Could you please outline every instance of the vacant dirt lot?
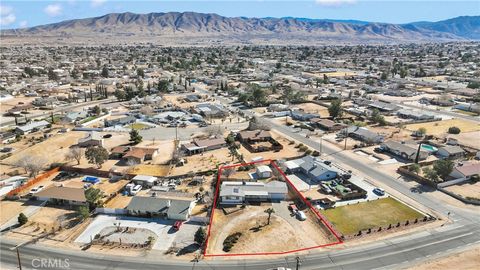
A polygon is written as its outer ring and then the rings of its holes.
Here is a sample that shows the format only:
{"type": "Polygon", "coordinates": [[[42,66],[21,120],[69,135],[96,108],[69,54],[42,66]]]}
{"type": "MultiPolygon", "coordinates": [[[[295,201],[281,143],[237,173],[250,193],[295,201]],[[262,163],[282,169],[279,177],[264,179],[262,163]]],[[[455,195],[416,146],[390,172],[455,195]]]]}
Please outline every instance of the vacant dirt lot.
{"type": "Polygon", "coordinates": [[[157,165],[139,164],[130,169],[129,168],[129,173],[136,174],[145,175],[156,176],[158,177],[167,175],[169,171],[169,165],[157,165]]]}
{"type": "Polygon", "coordinates": [[[137,145],[135,146],[139,147],[154,148],[160,149],[159,154],[152,160],[154,161],[148,161],[154,164],[166,164],[171,160],[174,150],[175,146],[173,140],[157,141],[152,141],[148,140],[150,141],[144,141],[137,145]]]}
{"type": "Polygon", "coordinates": [[[475,122],[461,119],[451,119],[447,120],[425,123],[421,123],[408,125],[407,124],[406,129],[411,131],[415,131],[422,127],[423,127],[427,130],[427,134],[437,136],[446,135],[449,127],[453,127],[454,126],[460,128],[461,132],[471,132],[480,130],[480,124],[475,122]]]}
{"type": "Polygon", "coordinates": [[[209,151],[199,154],[183,157],[187,162],[184,166],[174,167],[171,172],[171,175],[179,175],[201,171],[207,171],[205,170],[215,169],[219,165],[223,163],[228,163],[232,162],[229,149],[225,148],[209,151]]]}
{"type": "MultiPolygon", "coordinates": [[[[216,209],[214,216],[211,232],[208,244],[207,253],[212,254],[225,254],[228,252],[223,251],[223,241],[230,235],[238,232],[243,233],[229,253],[239,253],[243,254],[263,252],[281,252],[308,247],[314,247],[332,242],[324,231],[315,222],[313,217],[309,214],[306,221],[299,221],[295,217],[290,215],[285,203],[285,209],[272,214],[270,225],[267,225],[268,216],[264,211],[273,205],[269,203],[265,203],[261,205],[249,206],[243,209],[239,208],[235,210],[230,209],[226,209],[232,213],[227,215],[220,209],[216,209]]],[[[281,207],[278,203],[274,208],[281,207]]]]}
{"type": "Polygon", "coordinates": [[[377,200],[350,205],[337,207],[332,209],[321,211],[326,217],[336,228],[339,232],[345,235],[351,235],[356,233],[361,230],[372,228],[384,227],[390,224],[394,225],[398,222],[423,218],[423,215],[406,205],[392,198],[385,198],[377,200]]]}
{"type": "MultiPolygon", "coordinates": [[[[57,134],[49,138],[42,142],[34,144],[30,143],[25,140],[12,144],[11,147],[16,148],[24,148],[22,147],[16,147],[17,144],[24,145],[24,146],[28,145],[30,147],[17,151],[15,151],[13,155],[2,162],[12,165],[21,158],[27,156],[38,157],[47,165],[51,163],[57,162],[61,162],[65,160],[65,154],[67,153],[70,146],[76,144],[80,138],[84,137],[86,133],[82,132],[72,131],[64,134],[57,134]]],[[[36,137],[43,136],[40,132],[36,137]]]]}
{"type": "Polygon", "coordinates": [[[4,201],[0,201],[0,224],[3,224],[12,218],[18,216],[18,214],[28,207],[23,202],[17,201],[10,201],[2,200],[4,201]]]}
{"type": "Polygon", "coordinates": [[[450,186],[446,188],[445,189],[454,193],[462,196],[466,198],[467,197],[477,198],[480,199],[480,182],[476,182],[478,183],[470,184],[472,183],[467,183],[460,185],[456,185],[450,186]]]}

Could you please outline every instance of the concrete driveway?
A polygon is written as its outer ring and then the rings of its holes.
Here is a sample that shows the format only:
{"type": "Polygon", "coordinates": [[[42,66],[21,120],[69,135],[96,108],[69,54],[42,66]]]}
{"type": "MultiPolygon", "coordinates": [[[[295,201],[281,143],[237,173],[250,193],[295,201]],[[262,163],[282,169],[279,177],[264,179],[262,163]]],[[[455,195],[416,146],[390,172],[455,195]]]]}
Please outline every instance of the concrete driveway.
{"type": "Polygon", "coordinates": [[[152,249],[164,251],[171,247],[171,246],[174,241],[177,247],[184,247],[193,244],[194,234],[200,225],[196,223],[190,222],[184,223],[178,232],[175,232],[172,227],[174,221],[165,219],[154,219],[130,217],[110,215],[98,215],[95,219],[75,241],[78,243],[89,243],[91,238],[93,239],[94,236],[99,233],[105,228],[120,223],[120,227],[126,227],[141,228],[150,230],[158,236],[152,249]]]}

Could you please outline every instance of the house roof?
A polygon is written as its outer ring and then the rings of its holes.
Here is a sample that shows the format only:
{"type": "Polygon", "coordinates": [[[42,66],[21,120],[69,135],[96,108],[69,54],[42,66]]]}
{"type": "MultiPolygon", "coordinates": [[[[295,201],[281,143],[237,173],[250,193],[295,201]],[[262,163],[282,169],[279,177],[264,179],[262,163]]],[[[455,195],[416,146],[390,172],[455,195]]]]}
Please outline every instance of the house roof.
{"type": "Polygon", "coordinates": [[[86,200],[85,193],[83,188],[61,187],[56,186],[52,186],[37,193],[34,195],[37,197],[53,199],[57,199],[74,201],[81,202],[86,202],[86,200]]]}
{"type": "Polygon", "coordinates": [[[438,149],[441,150],[445,151],[450,155],[454,154],[458,154],[465,153],[465,151],[459,146],[444,146],[446,147],[442,147],[438,149]]]}
{"type": "Polygon", "coordinates": [[[458,165],[454,168],[465,176],[470,176],[476,174],[480,174],[480,163],[470,163],[460,166],[458,165]]]}
{"type": "Polygon", "coordinates": [[[136,181],[150,182],[151,183],[157,180],[157,177],[144,175],[137,175],[131,180],[136,181]]]}
{"type": "Polygon", "coordinates": [[[43,120],[41,121],[35,121],[23,126],[18,126],[17,128],[25,132],[25,131],[29,131],[33,129],[49,125],[49,123],[47,121],[43,120]]]}
{"type": "Polygon", "coordinates": [[[169,215],[176,215],[180,214],[183,215],[187,215],[191,204],[194,201],[191,199],[176,199],[157,197],[134,196],[131,201],[126,208],[127,210],[132,211],[146,212],[157,213],[161,213],[169,215]]]}
{"type": "Polygon", "coordinates": [[[194,144],[199,147],[204,148],[214,146],[226,144],[225,139],[221,138],[214,138],[212,139],[205,139],[201,140],[197,139],[194,139],[194,144]]]}
{"type": "Polygon", "coordinates": [[[316,177],[323,175],[324,173],[331,172],[338,173],[338,170],[329,165],[326,164],[321,160],[311,156],[305,156],[299,160],[299,165],[303,170],[316,177]]]}
{"type": "Polygon", "coordinates": [[[288,189],[285,182],[277,181],[272,181],[268,183],[258,182],[247,182],[231,181],[226,182],[222,182],[222,184],[220,192],[220,196],[240,196],[242,197],[246,195],[267,195],[270,193],[284,193],[284,194],[288,193],[288,189]]]}
{"type": "Polygon", "coordinates": [[[79,143],[86,142],[92,140],[97,141],[101,141],[103,139],[100,133],[93,131],[92,131],[88,133],[86,137],[82,138],[79,139],[79,143]]]}

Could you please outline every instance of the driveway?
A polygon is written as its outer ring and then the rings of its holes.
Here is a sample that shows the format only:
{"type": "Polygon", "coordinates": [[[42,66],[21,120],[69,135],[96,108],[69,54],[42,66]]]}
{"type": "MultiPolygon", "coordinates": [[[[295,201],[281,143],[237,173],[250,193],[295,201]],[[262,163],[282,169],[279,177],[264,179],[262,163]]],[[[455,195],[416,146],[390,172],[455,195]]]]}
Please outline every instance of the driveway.
{"type": "Polygon", "coordinates": [[[174,241],[177,247],[184,247],[194,243],[193,238],[194,234],[200,225],[196,223],[190,222],[185,222],[177,233],[173,231],[172,226],[174,222],[173,220],[159,219],[153,219],[130,217],[110,215],[98,215],[95,219],[75,241],[78,243],[89,243],[91,238],[102,231],[105,228],[120,223],[120,227],[126,227],[141,228],[150,230],[158,236],[152,249],[165,251],[169,249],[174,241]]]}

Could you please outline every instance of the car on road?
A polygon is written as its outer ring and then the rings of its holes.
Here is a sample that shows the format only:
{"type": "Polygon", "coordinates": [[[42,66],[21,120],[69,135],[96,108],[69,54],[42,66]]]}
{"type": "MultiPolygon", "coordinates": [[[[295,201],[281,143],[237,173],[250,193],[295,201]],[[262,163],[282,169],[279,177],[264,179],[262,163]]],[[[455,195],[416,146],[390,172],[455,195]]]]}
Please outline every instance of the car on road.
{"type": "Polygon", "coordinates": [[[380,196],[384,196],[385,195],[385,191],[382,189],[377,187],[373,189],[373,192],[378,195],[380,196]]]}
{"type": "Polygon", "coordinates": [[[130,191],[130,195],[136,195],[141,189],[142,191],[142,187],[141,185],[137,185],[133,187],[130,191]]]}
{"type": "Polygon", "coordinates": [[[181,221],[175,221],[174,226],[173,224],[173,229],[176,231],[178,231],[182,225],[184,223],[181,221]]]}
{"type": "Polygon", "coordinates": [[[112,136],[112,134],[107,134],[102,137],[104,138],[111,138],[112,136]]]}
{"type": "Polygon", "coordinates": [[[33,188],[30,190],[29,194],[32,195],[37,193],[44,189],[44,187],[45,186],[41,185],[40,186],[33,188]]]}
{"type": "Polygon", "coordinates": [[[303,221],[307,219],[306,215],[303,211],[299,211],[297,210],[295,214],[298,220],[303,221]]]}

